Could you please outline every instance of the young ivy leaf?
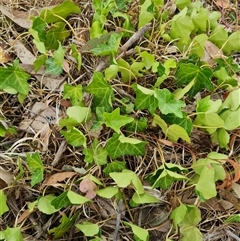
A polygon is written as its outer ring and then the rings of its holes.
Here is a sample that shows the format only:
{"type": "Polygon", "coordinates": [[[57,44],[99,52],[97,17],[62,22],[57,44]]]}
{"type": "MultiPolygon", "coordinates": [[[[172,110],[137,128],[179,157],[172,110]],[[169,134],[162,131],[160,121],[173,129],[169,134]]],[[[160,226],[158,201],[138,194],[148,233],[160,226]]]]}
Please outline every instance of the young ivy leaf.
{"type": "Polygon", "coordinates": [[[84,145],[82,146],[86,147],[86,138],[84,134],[79,130],[77,128],[73,127],[71,130],[65,131],[60,131],[60,132],[66,139],[69,144],[76,147],[79,146],[84,145]]]}
{"type": "Polygon", "coordinates": [[[138,139],[124,137],[123,135],[119,135],[115,133],[108,141],[106,147],[107,152],[109,153],[110,157],[114,159],[115,158],[126,155],[138,155],[143,156],[145,153],[145,148],[146,142],[138,140],[138,139]]]}
{"type": "Polygon", "coordinates": [[[158,100],[158,106],[163,115],[171,114],[172,113],[176,115],[177,117],[182,118],[183,116],[181,109],[181,108],[185,106],[185,102],[182,102],[184,101],[174,99],[174,95],[167,89],[160,89],[162,90],[155,89],[154,97],[158,100]]]}
{"type": "Polygon", "coordinates": [[[105,117],[105,122],[106,126],[110,127],[112,129],[117,133],[119,134],[121,133],[120,128],[125,125],[132,122],[134,119],[134,118],[121,115],[120,114],[120,108],[118,107],[111,113],[107,113],[106,111],[103,115],[104,119],[105,117]]]}
{"type": "Polygon", "coordinates": [[[46,74],[59,75],[62,73],[62,67],[57,65],[56,64],[53,58],[50,58],[46,60],[46,74]]]}
{"type": "Polygon", "coordinates": [[[191,63],[185,64],[186,63],[181,63],[176,74],[178,80],[177,83],[180,86],[184,85],[182,84],[187,84],[194,80],[194,84],[188,93],[190,98],[192,98],[199,92],[203,89],[205,88],[209,90],[209,91],[213,91],[214,89],[213,83],[211,82],[211,78],[213,74],[213,73],[211,69],[206,67],[202,68],[199,67],[191,63]]]}
{"type": "Polygon", "coordinates": [[[61,44],[62,43],[58,42],[59,45],[57,50],[54,51],[53,56],[54,62],[56,66],[62,67],[64,62],[64,58],[65,50],[61,44]]]}
{"type": "Polygon", "coordinates": [[[41,182],[43,179],[44,166],[42,162],[42,160],[39,153],[37,152],[32,155],[31,155],[27,153],[27,161],[29,168],[32,173],[31,180],[31,185],[32,187],[36,184],[41,182]]]}
{"type": "Polygon", "coordinates": [[[84,161],[88,163],[92,163],[90,162],[94,161],[96,165],[103,165],[107,163],[107,159],[108,155],[107,151],[100,145],[97,139],[96,138],[89,148],[85,148],[83,151],[83,153],[85,156],[84,161]]]}
{"type": "Polygon", "coordinates": [[[0,77],[1,75],[0,82],[0,89],[4,89],[10,87],[17,91],[19,93],[23,95],[27,95],[29,90],[29,86],[27,82],[27,80],[31,77],[21,69],[19,67],[19,62],[20,61],[16,60],[13,62],[13,66],[5,68],[4,67],[0,67],[0,77]]]}
{"type": "Polygon", "coordinates": [[[108,111],[112,111],[112,104],[113,90],[111,86],[104,78],[103,74],[99,72],[95,72],[93,76],[93,80],[92,81],[88,86],[84,88],[85,91],[93,95],[93,108],[96,109],[96,107],[105,107],[105,110],[108,111]]]}
{"type": "Polygon", "coordinates": [[[75,106],[81,106],[83,105],[82,100],[83,96],[82,91],[82,85],[73,86],[69,84],[65,84],[64,86],[63,95],[63,99],[70,99],[72,105],[75,106]]]}
{"type": "Polygon", "coordinates": [[[109,174],[112,172],[120,172],[124,169],[126,169],[126,162],[124,161],[114,161],[108,164],[107,165],[104,169],[103,171],[106,177],[109,177],[109,174]]]}

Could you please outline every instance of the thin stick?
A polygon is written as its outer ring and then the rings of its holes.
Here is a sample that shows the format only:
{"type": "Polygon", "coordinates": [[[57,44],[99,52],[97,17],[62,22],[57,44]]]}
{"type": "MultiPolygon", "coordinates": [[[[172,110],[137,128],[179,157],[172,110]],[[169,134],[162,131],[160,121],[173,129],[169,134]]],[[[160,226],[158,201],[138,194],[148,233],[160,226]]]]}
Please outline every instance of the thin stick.
{"type": "Polygon", "coordinates": [[[113,238],[113,241],[117,241],[118,232],[120,228],[121,217],[122,207],[122,199],[120,199],[118,203],[117,210],[116,226],[113,238]]]}

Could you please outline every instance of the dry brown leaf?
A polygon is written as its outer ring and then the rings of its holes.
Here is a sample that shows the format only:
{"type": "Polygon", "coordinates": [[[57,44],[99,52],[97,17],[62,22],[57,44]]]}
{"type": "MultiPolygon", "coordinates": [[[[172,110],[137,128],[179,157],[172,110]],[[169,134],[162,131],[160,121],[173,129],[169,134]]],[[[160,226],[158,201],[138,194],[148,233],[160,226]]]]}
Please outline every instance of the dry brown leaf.
{"type": "Polygon", "coordinates": [[[12,173],[9,172],[0,167],[0,179],[1,179],[8,185],[10,185],[12,182],[14,178],[13,177],[12,173]]]}
{"type": "Polygon", "coordinates": [[[75,172],[60,172],[62,173],[57,173],[52,175],[45,180],[43,184],[44,185],[53,185],[63,181],[66,179],[70,178],[78,174],[75,172]]]}
{"type": "Polygon", "coordinates": [[[10,10],[2,5],[0,5],[0,10],[2,13],[4,15],[11,19],[13,22],[22,27],[26,29],[29,29],[32,25],[32,21],[30,20],[30,16],[36,15],[36,13],[35,11],[31,11],[27,12],[26,11],[10,10]]]}
{"type": "Polygon", "coordinates": [[[17,224],[21,223],[23,221],[29,217],[32,212],[28,211],[30,210],[25,210],[19,217],[17,221],[17,224]]]}
{"type": "Polygon", "coordinates": [[[26,64],[33,65],[33,64],[36,59],[36,58],[23,44],[19,41],[12,41],[13,46],[15,50],[17,56],[23,64],[26,64]]]}
{"type": "Polygon", "coordinates": [[[235,195],[236,193],[236,197],[240,199],[240,185],[238,183],[234,183],[232,186],[232,188],[234,192],[235,195]]]}
{"type": "Polygon", "coordinates": [[[0,44],[0,63],[6,63],[12,60],[12,59],[9,54],[8,54],[6,50],[4,50],[5,45],[1,43],[0,44]]]}
{"type": "Polygon", "coordinates": [[[34,75],[39,82],[44,86],[51,90],[60,90],[62,85],[66,82],[64,81],[66,77],[49,75],[50,74],[45,74],[45,70],[46,69],[42,68],[36,73],[35,73],[33,65],[25,64],[20,64],[20,67],[24,70],[31,75],[34,75]]]}
{"type": "Polygon", "coordinates": [[[56,125],[60,116],[61,116],[61,111],[55,108],[51,107],[46,103],[40,102],[36,102],[32,107],[28,118],[21,122],[19,126],[19,129],[27,132],[35,134],[39,132],[44,128],[46,124],[51,124],[56,125]]]}
{"type": "Polygon", "coordinates": [[[205,41],[205,49],[213,60],[214,59],[220,58],[224,56],[222,50],[221,50],[214,44],[210,41],[205,41]]]}
{"type": "Polygon", "coordinates": [[[215,4],[219,7],[223,9],[227,9],[231,7],[229,1],[227,0],[214,0],[215,4]]]}
{"type": "Polygon", "coordinates": [[[46,123],[43,127],[35,136],[36,139],[39,135],[39,140],[41,141],[42,147],[42,151],[45,152],[48,150],[49,140],[50,136],[52,131],[48,123],[46,123]]]}

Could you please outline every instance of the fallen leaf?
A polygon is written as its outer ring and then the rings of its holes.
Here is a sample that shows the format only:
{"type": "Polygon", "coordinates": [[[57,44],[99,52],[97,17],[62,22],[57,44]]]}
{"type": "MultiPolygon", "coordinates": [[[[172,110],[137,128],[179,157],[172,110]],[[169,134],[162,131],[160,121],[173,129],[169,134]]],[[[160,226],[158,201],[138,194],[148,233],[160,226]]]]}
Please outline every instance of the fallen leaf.
{"type": "Polygon", "coordinates": [[[35,138],[39,135],[40,135],[39,138],[40,142],[41,140],[42,147],[42,151],[45,152],[48,150],[49,140],[50,136],[52,131],[48,123],[46,123],[40,131],[36,134],[35,138]]]}
{"type": "Polygon", "coordinates": [[[228,0],[216,0],[214,1],[217,6],[223,9],[227,9],[231,7],[228,0]]]}
{"type": "Polygon", "coordinates": [[[21,223],[23,221],[29,217],[32,212],[28,211],[30,210],[25,210],[19,217],[17,220],[17,224],[21,223]]]}
{"type": "Polygon", "coordinates": [[[13,10],[9,11],[8,8],[7,8],[2,5],[0,5],[0,10],[2,13],[4,15],[11,19],[13,22],[22,27],[26,29],[28,29],[32,26],[32,22],[30,18],[30,16],[38,15],[36,11],[31,11],[27,12],[25,11],[13,10]]]}
{"type": "Polygon", "coordinates": [[[6,63],[13,60],[7,52],[8,51],[4,49],[6,49],[6,45],[0,42],[0,63],[6,63]]]}
{"type": "Polygon", "coordinates": [[[12,44],[14,44],[13,46],[15,50],[17,56],[23,64],[28,64],[33,65],[33,64],[36,59],[36,57],[21,43],[23,42],[17,41],[12,41],[11,45],[12,44]]]}
{"type": "Polygon", "coordinates": [[[75,172],[59,172],[61,173],[57,173],[52,175],[46,179],[45,180],[43,184],[44,185],[53,185],[63,181],[66,179],[67,179],[72,177],[78,174],[75,172]]]}
{"type": "Polygon", "coordinates": [[[21,130],[26,131],[26,132],[35,134],[39,132],[48,124],[56,125],[60,116],[61,116],[61,111],[48,105],[47,103],[40,102],[36,102],[31,108],[29,117],[20,123],[19,128],[21,130]]]}
{"type": "Polygon", "coordinates": [[[96,195],[95,190],[97,189],[97,185],[88,177],[86,177],[80,182],[79,189],[80,191],[87,194],[84,196],[89,199],[93,199],[96,195]]]}
{"type": "Polygon", "coordinates": [[[214,59],[220,58],[224,56],[222,50],[221,50],[214,44],[210,41],[205,41],[205,49],[213,60],[214,59]]]}
{"type": "Polygon", "coordinates": [[[13,177],[12,173],[9,172],[5,170],[1,167],[0,168],[0,178],[8,185],[10,185],[11,184],[13,180],[13,177]]]}

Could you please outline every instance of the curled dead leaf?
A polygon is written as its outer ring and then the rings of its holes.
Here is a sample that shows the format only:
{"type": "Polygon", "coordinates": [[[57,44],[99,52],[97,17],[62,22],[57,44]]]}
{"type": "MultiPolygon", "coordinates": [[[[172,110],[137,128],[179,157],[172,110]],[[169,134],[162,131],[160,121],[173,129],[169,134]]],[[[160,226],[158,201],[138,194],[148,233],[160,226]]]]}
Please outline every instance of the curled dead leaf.
{"type": "Polygon", "coordinates": [[[62,173],[57,173],[52,175],[46,179],[45,180],[43,184],[44,185],[53,185],[63,181],[76,175],[78,174],[75,172],[60,172],[62,173]]]}

